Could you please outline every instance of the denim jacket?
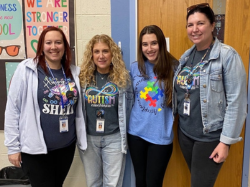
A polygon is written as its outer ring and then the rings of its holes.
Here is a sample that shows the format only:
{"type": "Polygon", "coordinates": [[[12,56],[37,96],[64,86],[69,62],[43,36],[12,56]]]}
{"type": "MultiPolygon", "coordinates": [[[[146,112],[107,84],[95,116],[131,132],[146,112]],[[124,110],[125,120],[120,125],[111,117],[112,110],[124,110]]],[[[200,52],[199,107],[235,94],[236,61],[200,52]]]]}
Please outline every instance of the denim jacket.
{"type": "MultiPolygon", "coordinates": [[[[127,142],[127,129],[129,121],[131,111],[134,100],[133,97],[134,99],[133,93],[132,86],[131,84],[126,87],[128,88],[119,88],[118,105],[118,114],[119,126],[121,137],[122,154],[123,153],[127,154],[127,147],[128,149],[127,142]]],[[[83,105],[84,116],[86,120],[86,113],[85,102],[86,102],[85,98],[86,90],[86,86],[84,87],[82,87],[81,91],[82,93],[83,103],[82,107],[83,105]]]]}
{"type": "MultiPolygon", "coordinates": [[[[40,120],[40,109],[38,103],[37,93],[38,89],[38,82],[37,63],[32,60],[34,59],[26,59],[19,64],[13,76],[9,90],[5,113],[5,125],[4,129],[5,137],[5,145],[8,149],[8,154],[12,154],[20,152],[31,154],[47,154],[47,149],[45,141],[43,135],[43,131],[41,127],[40,120]]],[[[81,97],[79,97],[77,106],[76,111],[76,116],[75,120],[77,140],[77,145],[81,150],[85,150],[87,146],[85,126],[84,118],[82,112],[82,106],[81,97]]],[[[80,85],[78,76],[81,68],[71,65],[70,67],[72,75],[75,81],[78,90],[80,90],[80,85]]]]}
{"type": "MultiPolygon", "coordinates": [[[[244,66],[238,53],[231,47],[220,42],[216,39],[208,60],[205,63],[200,72],[200,95],[201,111],[203,127],[203,133],[205,134],[222,128],[222,132],[220,137],[220,141],[226,144],[232,144],[242,140],[240,136],[241,131],[245,120],[247,108],[246,74],[244,66]]],[[[181,70],[185,65],[195,45],[191,49],[187,50],[181,57],[179,66],[176,72],[175,71],[174,81],[181,70]]],[[[177,112],[177,98],[175,89],[173,89],[173,111],[175,115],[177,112]]]]}

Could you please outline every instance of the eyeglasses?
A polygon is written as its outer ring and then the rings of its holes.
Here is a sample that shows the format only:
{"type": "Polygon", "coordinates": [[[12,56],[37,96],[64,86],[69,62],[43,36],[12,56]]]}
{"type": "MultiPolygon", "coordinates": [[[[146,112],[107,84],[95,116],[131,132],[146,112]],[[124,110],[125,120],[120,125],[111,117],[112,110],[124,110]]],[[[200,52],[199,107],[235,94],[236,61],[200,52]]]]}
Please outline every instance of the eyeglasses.
{"type": "Polygon", "coordinates": [[[187,8],[187,13],[197,7],[203,8],[208,7],[210,7],[208,3],[203,3],[199,4],[193,5],[187,8]]]}
{"type": "Polygon", "coordinates": [[[4,46],[6,47],[0,46],[0,56],[2,53],[3,49],[5,49],[8,55],[13,57],[18,55],[19,53],[20,46],[18,45],[13,45],[9,46],[4,46]]]}

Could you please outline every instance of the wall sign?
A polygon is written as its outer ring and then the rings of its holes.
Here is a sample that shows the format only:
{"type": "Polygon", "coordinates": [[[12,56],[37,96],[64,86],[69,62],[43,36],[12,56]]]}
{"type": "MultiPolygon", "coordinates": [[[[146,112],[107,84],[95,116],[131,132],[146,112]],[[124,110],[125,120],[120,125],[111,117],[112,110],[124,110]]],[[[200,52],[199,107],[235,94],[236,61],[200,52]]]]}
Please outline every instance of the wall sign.
{"type": "Polygon", "coordinates": [[[22,17],[23,13],[22,8],[22,1],[14,0],[1,0],[0,3],[0,59],[22,59],[26,58],[25,51],[24,40],[23,25],[23,21],[22,17]]]}
{"type": "Polygon", "coordinates": [[[215,28],[213,32],[213,35],[218,38],[219,41],[223,43],[224,41],[224,36],[225,20],[226,4],[226,0],[213,0],[213,10],[215,14],[215,28]]]}

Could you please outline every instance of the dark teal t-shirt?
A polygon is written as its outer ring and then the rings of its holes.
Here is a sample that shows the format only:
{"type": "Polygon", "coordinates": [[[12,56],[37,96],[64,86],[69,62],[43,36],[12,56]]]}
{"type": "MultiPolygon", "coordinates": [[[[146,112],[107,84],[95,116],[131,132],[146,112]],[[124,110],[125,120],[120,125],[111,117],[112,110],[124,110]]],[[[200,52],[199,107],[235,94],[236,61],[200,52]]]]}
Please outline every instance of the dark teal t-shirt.
{"type": "Polygon", "coordinates": [[[41,125],[43,132],[44,137],[47,148],[49,151],[66,147],[68,146],[76,140],[76,130],[75,126],[76,108],[78,101],[78,95],[79,93],[73,78],[67,78],[69,85],[70,90],[74,93],[71,103],[70,104],[66,96],[66,92],[68,91],[68,87],[65,84],[63,73],[61,69],[57,70],[52,70],[52,74],[53,72],[55,79],[56,77],[57,84],[53,81],[50,72],[46,75],[43,69],[38,65],[38,102],[40,109],[41,116],[40,117],[41,125]],[[65,107],[65,112],[68,119],[68,126],[69,132],[60,133],[59,128],[59,117],[63,115],[62,106],[60,98],[61,93],[62,94],[65,107]],[[60,94],[59,87],[62,89],[60,94]]]}
{"type": "Polygon", "coordinates": [[[97,86],[90,86],[86,88],[85,100],[86,106],[87,130],[87,134],[95,136],[102,136],[111,134],[115,133],[119,131],[118,110],[118,96],[119,94],[117,85],[113,83],[108,81],[108,75],[110,74],[100,74],[96,71],[96,78],[97,86]],[[104,125],[104,132],[98,132],[96,129],[97,116],[96,115],[99,110],[104,110],[104,114],[101,118],[105,120],[104,125]]]}
{"type": "Polygon", "coordinates": [[[177,94],[177,100],[179,119],[179,126],[183,133],[189,137],[198,141],[209,142],[219,140],[221,132],[221,129],[205,134],[203,132],[203,127],[201,114],[200,93],[200,70],[203,66],[206,61],[208,60],[211,49],[209,50],[202,63],[199,63],[205,54],[208,49],[200,51],[193,50],[187,62],[180,72],[175,81],[175,87],[177,94]],[[190,98],[190,116],[184,115],[184,102],[185,94],[187,90],[185,83],[187,76],[192,69],[194,69],[193,74],[193,81],[191,89],[189,90],[190,98]]]}

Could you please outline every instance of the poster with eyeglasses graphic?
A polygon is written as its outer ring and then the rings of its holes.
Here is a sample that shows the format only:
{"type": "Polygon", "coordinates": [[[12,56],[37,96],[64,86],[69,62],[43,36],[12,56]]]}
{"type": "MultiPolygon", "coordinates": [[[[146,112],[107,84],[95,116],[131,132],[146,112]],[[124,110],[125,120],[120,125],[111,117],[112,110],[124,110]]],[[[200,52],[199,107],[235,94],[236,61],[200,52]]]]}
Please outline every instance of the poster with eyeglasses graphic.
{"type": "Polygon", "coordinates": [[[25,51],[24,34],[23,29],[23,20],[22,1],[20,0],[1,0],[0,3],[0,59],[24,59],[26,58],[25,51]]]}

